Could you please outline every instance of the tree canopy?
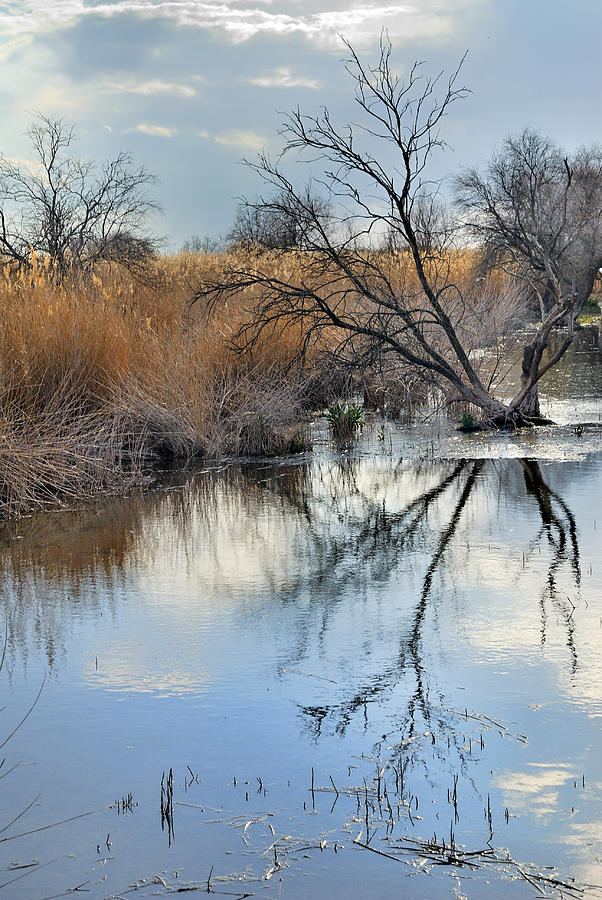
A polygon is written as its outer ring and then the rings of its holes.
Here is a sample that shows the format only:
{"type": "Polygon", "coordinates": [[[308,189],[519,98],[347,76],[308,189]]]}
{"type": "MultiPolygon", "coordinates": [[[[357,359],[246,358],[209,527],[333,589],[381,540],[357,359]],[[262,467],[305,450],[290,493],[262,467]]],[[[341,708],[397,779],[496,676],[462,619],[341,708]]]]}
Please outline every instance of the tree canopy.
{"type": "Polygon", "coordinates": [[[538,295],[544,316],[554,302],[556,290],[573,299],[575,313],[579,312],[590,296],[602,259],[602,147],[581,148],[571,156],[536,131],[525,129],[520,135],[508,137],[494,154],[484,170],[467,169],[456,180],[456,195],[470,234],[487,252],[490,264],[505,267],[510,273],[526,282],[538,295]]]}

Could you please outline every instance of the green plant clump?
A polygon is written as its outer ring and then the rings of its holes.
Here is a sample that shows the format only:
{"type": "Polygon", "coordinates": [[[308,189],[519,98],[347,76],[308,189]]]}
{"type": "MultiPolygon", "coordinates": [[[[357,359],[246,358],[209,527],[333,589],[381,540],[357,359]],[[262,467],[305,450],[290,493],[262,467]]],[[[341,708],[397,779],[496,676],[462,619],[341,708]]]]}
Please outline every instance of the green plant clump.
{"type": "Polygon", "coordinates": [[[461,428],[471,428],[476,425],[476,421],[474,417],[471,413],[466,412],[462,414],[461,423],[461,428]]]}
{"type": "Polygon", "coordinates": [[[331,429],[336,437],[350,437],[357,431],[363,430],[364,420],[364,414],[363,407],[355,403],[347,404],[336,401],[328,407],[326,414],[326,418],[331,429]]]}
{"type": "Polygon", "coordinates": [[[301,431],[295,432],[290,440],[288,449],[291,454],[301,453],[308,449],[308,443],[301,431]]]}
{"type": "Polygon", "coordinates": [[[578,323],[582,325],[590,325],[599,321],[602,316],[602,309],[598,302],[590,298],[584,305],[580,314],[578,317],[578,323]]]}

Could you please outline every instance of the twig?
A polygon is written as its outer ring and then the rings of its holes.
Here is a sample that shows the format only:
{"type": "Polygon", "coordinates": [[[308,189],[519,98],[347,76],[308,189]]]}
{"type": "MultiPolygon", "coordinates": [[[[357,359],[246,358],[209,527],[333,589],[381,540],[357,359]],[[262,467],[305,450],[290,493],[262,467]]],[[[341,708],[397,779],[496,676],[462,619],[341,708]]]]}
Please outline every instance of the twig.
{"type": "Polygon", "coordinates": [[[32,834],[37,833],[89,816],[112,808],[112,804],[107,806],[80,814],[43,826],[11,836],[0,838],[0,843],[31,835],[32,834]]]}
{"type": "Polygon", "coordinates": [[[392,855],[380,850],[360,841],[357,838],[353,840],[353,843],[376,854],[398,862],[406,862],[397,856],[392,855]]]}
{"type": "Polygon", "coordinates": [[[43,689],[46,678],[45,674],[41,685],[35,699],[28,710],[24,717],[8,736],[4,740],[0,745],[0,750],[5,746],[23,724],[31,713],[35,707],[38,701],[43,689]]]}

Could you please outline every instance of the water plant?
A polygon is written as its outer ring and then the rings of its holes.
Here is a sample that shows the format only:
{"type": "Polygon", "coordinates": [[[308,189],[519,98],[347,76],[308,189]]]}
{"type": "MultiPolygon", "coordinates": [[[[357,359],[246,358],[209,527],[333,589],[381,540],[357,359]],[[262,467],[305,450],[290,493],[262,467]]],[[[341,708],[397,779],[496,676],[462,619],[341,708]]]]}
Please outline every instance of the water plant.
{"type": "Polygon", "coordinates": [[[364,414],[363,407],[356,403],[347,404],[339,401],[334,401],[328,408],[325,416],[328,423],[333,432],[336,437],[349,437],[363,429],[364,421],[364,414]]]}
{"type": "Polygon", "coordinates": [[[37,509],[81,502],[106,492],[128,492],[143,479],[147,463],[166,458],[217,457],[226,454],[260,455],[299,451],[303,442],[297,439],[290,451],[287,442],[298,431],[306,382],[302,365],[297,363],[302,332],[291,327],[285,335],[267,335],[250,356],[239,354],[232,344],[232,335],[245,316],[242,304],[208,315],[189,311],[187,281],[199,279],[199,272],[222,264],[215,258],[191,258],[190,254],[148,260],[144,279],[138,279],[118,264],[100,264],[88,278],[66,278],[57,285],[45,259],[32,254],[29,268],[18,271],[5,266],[0,273],[0,519],[16,518],[37,509]]]}

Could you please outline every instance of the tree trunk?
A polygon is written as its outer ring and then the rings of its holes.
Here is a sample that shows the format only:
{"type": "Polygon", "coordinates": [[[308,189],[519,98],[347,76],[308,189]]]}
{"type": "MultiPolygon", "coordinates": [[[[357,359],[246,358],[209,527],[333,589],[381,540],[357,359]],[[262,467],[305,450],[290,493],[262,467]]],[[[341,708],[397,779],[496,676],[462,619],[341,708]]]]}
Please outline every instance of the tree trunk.
{"type": "MultiPolygon", "coordinates": [[[[523,354],[521,376],[521,388],[528,384],[538,369],[543,353],[543,348],[537,340],[526,345],[523,349],[523,354]]],[[[539,418],[541,414],[540,409],[538,389],[538,383],[536,383],[527,392],[517,411],[522,415],[529,417],[534,417],[539,418]]]]}
{"type": "Polygon", "coordinates": [[[522,417],[529,419],[533,419],[537,420],[541,419],[541,414],[538,391],[538,384],[535,384],[527,393],[517,410],[517,413],[522,417]]]}
{"type": "Polygon", "coordinates": [[[541,416],[538,390],[539,382],[531,383],[538,372],[546,343],[538,336],[524,347],[523,354],[521,377],[521,388],[517,395],[517,399],[527,386],[531,385],[517,405],[513,403],[509,405],[502,404],[483,390],[479,390],[471,387],[462,392],[465,399],[481,409],[485,417],[479,428],[513,428],[528,425],[550,424],[550,420],[546,419],[541,416]]]}
{"type": "MultiPolygon", "coordinates": [[[[542,341],[539,336],[524,346],[521,371],[521,391],[530,383],[538,372],[547,341],[542,341]]],[[[520,418],[533,419],[537,420],[541,418],[538,388],[538,381],[529,388],[517,407],[516,412],[520,418]]]]}
{"type": "Polygon", "coordinates": [[[465,401],[480,408],[486,419],[476,427],[485,429],[491,427],[512,427],[512,424],[508,417],[508,410],[506,406],[492,397],[487,393],[483,389],[479,390],[475,388],[463,386],[460,390],[460,394],[465,401]]]}

